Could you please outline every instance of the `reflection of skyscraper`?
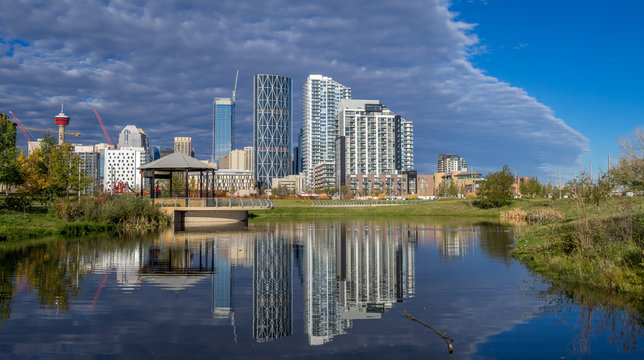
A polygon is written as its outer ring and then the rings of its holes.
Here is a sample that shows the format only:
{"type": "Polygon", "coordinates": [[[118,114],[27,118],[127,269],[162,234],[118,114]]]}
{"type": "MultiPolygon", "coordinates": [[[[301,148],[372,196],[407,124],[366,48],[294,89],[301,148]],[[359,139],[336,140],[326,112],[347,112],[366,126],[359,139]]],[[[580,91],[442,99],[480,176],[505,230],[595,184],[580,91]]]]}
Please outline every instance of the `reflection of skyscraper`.
{"type": "Polygon", "coordinates": [[[351,327],[351,320],[380,318],[381,314],[394,304],[413,295],[415,287],[414,263],[416,238],[415,231],[389,226],[380,227],[372,223],[349,225],[342,223],[312,225],[299,236],[306,240],[305,255],[305,328],[311,345],[318,345],[329,341],[336,335],[345,333],[345,329],[351,327]]]}
{"type": "Polygon", "coordinates": [[[292,331],[292,278],[291,247],[285,239],[279,238],[273,233],[269,233],[265,239],[257,239],[254,246],[253,295],[253,336],[258,342],[267,341],[291,335],[292,331]]]}
{"type": "Polygon", "coordinates": [[[437,235],[439,242],[439,253],[442,259],[446,260],[450,259],[458,259],[463,257],[467,254],[468,250],[472,248],[474,241],[474,232],[468,231],[442,230],[438,235],[442,235],[439,239],[437,235]]]}
{"type": "Polygon", "coordinates": [[[233,315],[232,292],[232,268],[229,255],[228,248],[224,249],[221,243],[217,243],[213,252],[214,273],[212,279],[212,307],[213,317],[217,319],[231,319],[233,315]]]}
{"type": "Polygon", "coordinates": [[[339,314],[338,293],[336,270],[336,232],[328,227],[318,228],[314,225],[310,225],[306,235],[305,260],[305,330],[309,337],[309,344],[314,345],[320,345],[331,340],[334,335],[344,333],[344,327],[339,314]]]}

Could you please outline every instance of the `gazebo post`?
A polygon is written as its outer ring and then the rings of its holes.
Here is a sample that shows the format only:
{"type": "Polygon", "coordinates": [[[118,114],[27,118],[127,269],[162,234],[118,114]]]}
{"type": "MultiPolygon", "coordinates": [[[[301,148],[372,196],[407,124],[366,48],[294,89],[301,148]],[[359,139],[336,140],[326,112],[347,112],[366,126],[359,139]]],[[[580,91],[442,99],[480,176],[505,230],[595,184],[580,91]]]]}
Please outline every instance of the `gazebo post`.
{"type": "Polygon", "coordinates": [[[170,198],[174,197],[173,196],[173,172],[174,171],[170,170],[170,198]]]}
{"type": "Polygon", "coordinates": [[[187,207],[189,203],[188,196],[189,196],[188,189],[189,182],[188,179],[188,169],[185,169],[185,189],[186,207],[187,207]]]}
{"type": "Polygon", "coordinates": [[[201,169],[200,174],[200,183],[199,181],[200,187],[200,198],[203,198],[203,172],[201,169]]]}
{"type": "Polygon", "coordinates": [[[150,184],[150,195],[152,199],[156,198],[155,183],[155,171],[156,170],[152,169],[152,180],[150,184]]]}

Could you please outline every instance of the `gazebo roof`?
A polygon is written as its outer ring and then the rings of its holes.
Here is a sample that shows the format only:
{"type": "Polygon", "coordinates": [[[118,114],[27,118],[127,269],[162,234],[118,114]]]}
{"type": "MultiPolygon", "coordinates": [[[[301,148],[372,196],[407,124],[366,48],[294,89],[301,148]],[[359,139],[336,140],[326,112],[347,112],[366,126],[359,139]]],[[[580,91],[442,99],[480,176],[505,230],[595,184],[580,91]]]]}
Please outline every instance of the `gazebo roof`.
{"type": "Polygon", "coordinates": [[[175,152],[171,154],[140,167],[140,170],[155,170],[178,171],[187,171],[215,170],[217,169],[181,152],[175,152]]]}

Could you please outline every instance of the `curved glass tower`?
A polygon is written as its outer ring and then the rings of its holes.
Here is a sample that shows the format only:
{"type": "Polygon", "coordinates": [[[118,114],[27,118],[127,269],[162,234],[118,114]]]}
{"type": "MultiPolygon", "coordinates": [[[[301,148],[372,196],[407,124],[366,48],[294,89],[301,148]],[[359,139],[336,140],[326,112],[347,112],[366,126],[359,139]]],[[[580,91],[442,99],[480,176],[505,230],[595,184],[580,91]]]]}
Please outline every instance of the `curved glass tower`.
{"type": "Polygon", "coordinates": [[[254,175],[259,187],[265,186],[271,188],[272,178],[281,178],[290,174],[290,158],[291,108],[292,100],[291,81],[289,77],[275,75],[259,74],[254,76],[254,125],[253,130],[254,138],[255,166],[254,175]]]}

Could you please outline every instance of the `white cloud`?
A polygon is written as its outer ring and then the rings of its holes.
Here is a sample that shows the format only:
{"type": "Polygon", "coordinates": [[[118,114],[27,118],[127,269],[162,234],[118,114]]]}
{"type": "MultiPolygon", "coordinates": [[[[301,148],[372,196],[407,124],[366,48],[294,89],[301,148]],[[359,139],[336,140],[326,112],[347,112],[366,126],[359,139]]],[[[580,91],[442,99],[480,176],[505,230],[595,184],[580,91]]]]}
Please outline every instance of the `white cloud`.
{"type": "Polygon", "coordinates": [[[146,130],[154,144],[170,146],[173,136],[193,136],[199,158],[208,158],[212,97],[230,95],[235,69],[239,68],[237,145],[246,145],[252,142],[252,75],[256,73],[275,73],[292,76],[294,89],[294,128],[300,125],[301,114],[301,87],[308,73],[322,73],[352,87],[355,98],[378,98],[390,108],[415,123],[417,168],[422,172],[433,171],[437,153],[458,152],[481,171],[499,169],[505,162],[520,173],[537,174],[538,169],[574,166],[581,155],[588,150],[588,140],[554,116],[553,111],[522,90],[487,75],[472,66],[469,57],[481,50],[472,24],[456,21],[443,0],[423,1],[305,2],[281,0],[244,2],[232,1],[163,1],[135,2],[125,1],[51,2],[3,1],[3,8],[12,10],[0,13],[1,58],[0,63],[0,111],[12,110],[32,126],[51,127],[58,97],[65,97],[66,111],[72,118],[70,128],[83,132],[82,142],[105,141],[90,108],[97,105],[113,137],[125,124],[134,123],[146,130]],[[17,39],[27,41],[28,46],[13,45],[12,55],[8,57],[8,42],[17,39]],[[93,98],[91,105],[84,98],[93,98]]]}

